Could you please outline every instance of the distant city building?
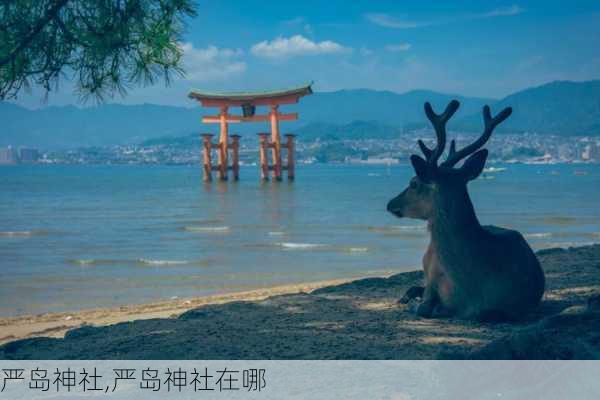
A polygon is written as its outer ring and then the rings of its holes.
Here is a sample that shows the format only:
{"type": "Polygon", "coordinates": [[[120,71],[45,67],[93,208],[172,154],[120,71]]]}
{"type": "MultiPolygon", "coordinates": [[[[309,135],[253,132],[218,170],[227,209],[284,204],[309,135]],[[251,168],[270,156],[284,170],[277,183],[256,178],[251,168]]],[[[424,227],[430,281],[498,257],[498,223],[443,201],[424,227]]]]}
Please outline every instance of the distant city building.
{"type": "Polygon", "coordinates": [[[590,143],[584,147],[582,152],[581,154],[581,158],[583,161],[587,161],[591,162],[598,161],[600,160],[600,147],[594,143],[590,143]]]}
{"type": "Polygon", "coordinates": [[[19,160],[18,155],[16,150],[11,147],[13,146],[9,146],[6,148],[0,148],[0,164],[14,164],[18,163],[19,160]]]}
{"type": "MultiPolygon", "coordinates": [[[[151,144],[145,145],[108,146],[48,151],[43,152],[30,148],[22,148],[17,152],[11,148],[0,149],[0,164],[13,164],[18,162],[48,164],[166,164],[171,165],[198,164],[201,160],[201,155],[196,146],[197,142],[174,141],[170,137],[168,141],[155,141],[151,144]]],[[[579,162],[600,163],[600,137],[566,137],[549,135],[523,134],[515,135],[497,135],[489,146],[491,162],[554,163],[575,163],[579,162]]],[[[407,163],[410,155],[418,151],[413,138],[419,134],[413,132],[409,135],[401,135],[393,139],[385,139],[362,137],[358,139],[331,139],[299,140],[297,148],[297,161],[301,163],[340,162],[364,164],[385,164],[407,163]]],[[[239,155],[241,165],[256,165],[260,162],[258,147],[253,140],[244,141],[242,136],[239,155]]],[[[458,147],[462,147],[473,138],[463,134],[458,136],[459,140],[458,147]]]]}
{"type": "Polygon", "coordinates": [[[590,160],[591,146],[592,145],[588,145],[584,147],[582,152],[581,155],[581,159],[584,161],[588,161],[590,160]]]}
{"type": "Polygon", "coordinates": [[[33,163],[38,161],[40,157],[39,151],[37,149],[29,148],[20,148],[19,154],[20,162],[25,163],[33,163]]]}
{"type": "Polygon", "coordinates": [[[558,146],[557,151],[558,158],[561,160],[571,160],[575,158],[576,156],[576,148],[571,145],[567,144],[562,144],[558,146]]]}

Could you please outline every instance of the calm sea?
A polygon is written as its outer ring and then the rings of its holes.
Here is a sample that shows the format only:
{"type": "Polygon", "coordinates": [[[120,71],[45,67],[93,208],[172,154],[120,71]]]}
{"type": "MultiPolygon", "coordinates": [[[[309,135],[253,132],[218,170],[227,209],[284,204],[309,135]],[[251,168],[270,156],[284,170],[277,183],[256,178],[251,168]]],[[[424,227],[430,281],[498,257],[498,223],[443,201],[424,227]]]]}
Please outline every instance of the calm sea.
{"type": "MultiPolygon", "coordinates": [[[[421,256],[427,244],[427,232],[421,222],[396,219],[385,211],[386,202],[403,189],[413,172],[408,166],[299,165],[295,183],[259,183],[257,167],[242,167],[240,182],[203,184],[198,166],[6,166],[0,167],[0,316],[102,307],[245,290],[276,285],[403,271],[419,267],[421,256]]],[[[600,165],[494,165],[507,170],[490,173],[469,186],[481,222],[515,228],[523,232],[534,248],[580,245],[600,241],[600,165]]]]}

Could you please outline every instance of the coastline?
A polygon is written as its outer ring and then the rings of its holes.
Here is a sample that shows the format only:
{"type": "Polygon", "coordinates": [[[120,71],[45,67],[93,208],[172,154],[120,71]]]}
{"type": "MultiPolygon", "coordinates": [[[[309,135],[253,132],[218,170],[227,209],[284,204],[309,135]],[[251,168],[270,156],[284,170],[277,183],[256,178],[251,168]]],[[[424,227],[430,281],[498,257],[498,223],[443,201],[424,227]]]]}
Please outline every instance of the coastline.
{"type": "MultiPolygon", "coordinates": [[[[367,275],[356,278],[337,279],[303,283],[281,285],[245,291],[193,297],[138,304],[134,304],[103,308],[95,308],[75,311],[56,312],[33,315],[25,315],[6,317],[0,317],[0,345],[17,340],[41,337],[62,338],[68,330],[89,326],[105,326],[127,321],[142,320],[157,318],[174,318],[192,309],[208,305],[216,305],[239,301],[260,301],[272,296],[302,293],[307,293],[321,288],[343,284],[359,279],[363,279],[376,276],[367,275]]],[[[375,275],[382,278],[388,275],[375,275]]]]}
{"type": "Polygon", "coordinates": [[[422,271],[402,272],[389,276],[288,286],[198,299],[185,305],[185,300],[149,305],[126,307],[103,314],[100,310],[75,314],[68,322],[77,327],[85,322],[79,318],[89,317],[96,326],[86,325],[66,332],[65,313],[36,317],[30,322],[25,316],[16,326],[22,326],[24,335],[29,328],[30,339],[11,341],[0,346],[0,359],[24,360],[93,359],[133,360],[184,359],[269,359],[273,360],[296,359],[341,359],[356,360],[377,359],[600,359],[600,245],[543,250],[536,253],[546,274],[546,290],[541,304],[518,321],[491,323],[450,318],[428,319],[417,317],[413,311],[416,303],[400,304],[398,300],[410,286],[422,284],[422,271]],[[44,324],[54,324],[54,331],[33,331],[32,327],[43,328],[44,324]]]}

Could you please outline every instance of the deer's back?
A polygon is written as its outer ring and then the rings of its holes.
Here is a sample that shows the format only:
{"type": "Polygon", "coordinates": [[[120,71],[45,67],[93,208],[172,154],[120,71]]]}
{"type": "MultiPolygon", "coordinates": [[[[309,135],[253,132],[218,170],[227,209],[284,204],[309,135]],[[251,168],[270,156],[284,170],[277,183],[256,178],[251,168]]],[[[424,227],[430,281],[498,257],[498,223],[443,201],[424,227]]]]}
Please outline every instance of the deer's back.
{"type": "Polygon", "coordinates": [[[491,225],[482,227],[486,233],[481,239],[480,247],[484,252],[483,257],[486,262],[489,275],[488,282],[486,289],[490,291],[511,292],[511,294],[505,293],[498,293],[507,299],[508,306],[529,305],[536,305],[540,300],[543,294],[545,283],[544,275],[540,264],[535,254],[520,232],[491,225]]]}

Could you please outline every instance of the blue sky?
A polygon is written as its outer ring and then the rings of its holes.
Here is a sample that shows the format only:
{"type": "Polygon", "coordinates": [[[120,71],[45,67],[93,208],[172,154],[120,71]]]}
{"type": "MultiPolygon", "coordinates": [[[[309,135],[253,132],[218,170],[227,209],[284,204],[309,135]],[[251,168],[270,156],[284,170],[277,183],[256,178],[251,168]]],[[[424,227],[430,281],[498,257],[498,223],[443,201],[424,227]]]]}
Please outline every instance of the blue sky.
{"type": "MultiPolygon", "coordinates": [[[[358,88],[368,88],[401,92],[416,89],[429,89],[448,93],[499,98],[518,90],[556,80],[579,80],[600,79],[600,1],[452,1],[312,1],[245,1],[199,0],[199,16],[190,22],[183,45],[188,76],[167,87],[163,84],[132,90],[126,98],[117,97],[109,101],[120,103],[152,103],[192,106],[186,96],[189,88],[196,87],[214,90],[259,89],[286,87],[313,80],[318,91],[358,88]]],[[[59,93],[50,94],[49,104],[68,104],[78,102],[67,84],[63,84],[59,93]]],[[[39,93],[21,97],[18,103],[32,107],[41,106],[39,93]]]]}

